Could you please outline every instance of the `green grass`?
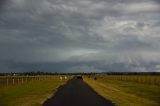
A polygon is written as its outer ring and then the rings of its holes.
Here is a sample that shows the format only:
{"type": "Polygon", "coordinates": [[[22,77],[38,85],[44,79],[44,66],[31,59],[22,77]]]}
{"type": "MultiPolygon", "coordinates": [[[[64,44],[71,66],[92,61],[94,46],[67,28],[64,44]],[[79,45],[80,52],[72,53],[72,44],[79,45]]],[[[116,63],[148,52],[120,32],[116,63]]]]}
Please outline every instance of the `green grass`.
{"type": "Polygon", "coordinates": [[[114,102],[116,105],[121,106],[159,106],[160,104],[160,86],[157,85],[143,84],[138,83],[134,82],[119,81],[115,80],[110,80],[104,77],[98,77],[98,81],[97,79],[96,81],[90,78],[85,78],[85,81],[96,91],[101,95],[106,98],[114,102]]]}
{"type": "Polygon", "coordinates": [[[1,87],[0,90],[0,106],[2,105],[7,106],[41,106],[44,101],[48,98],[52,96],[55,91],[56,91],[59,86],[65,83],[64,81],[60,81],[58,77],[55,77],[55,78],[39,81],[35,81],[27,83],[11,86],[5,87],[1,87]]]}

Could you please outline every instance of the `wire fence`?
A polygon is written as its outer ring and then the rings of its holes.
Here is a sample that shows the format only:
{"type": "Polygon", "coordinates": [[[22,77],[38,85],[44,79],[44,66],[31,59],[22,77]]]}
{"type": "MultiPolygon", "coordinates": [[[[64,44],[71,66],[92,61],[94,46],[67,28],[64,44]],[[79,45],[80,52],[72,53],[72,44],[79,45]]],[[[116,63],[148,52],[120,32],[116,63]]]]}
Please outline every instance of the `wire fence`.
{"type": "Polygon", "coordinates": [[[20,84],[26,83],[38,80],[44,80],[54,78],[53,76],[1,76],[0,79],[0,86],[6,86],[20,84]]]}
{"type": "Polygon", "coordinates": [[[153,76],[147,75],[149,76],[141,75],[132,75],[134,76],[126,75],[107,75],[105,76],[101,76],[101,78],[104,78],[110,80],[115,80],[122,81],[133,82],[147,84],[156,85],[160,85],[160,76],[153,76]]]}

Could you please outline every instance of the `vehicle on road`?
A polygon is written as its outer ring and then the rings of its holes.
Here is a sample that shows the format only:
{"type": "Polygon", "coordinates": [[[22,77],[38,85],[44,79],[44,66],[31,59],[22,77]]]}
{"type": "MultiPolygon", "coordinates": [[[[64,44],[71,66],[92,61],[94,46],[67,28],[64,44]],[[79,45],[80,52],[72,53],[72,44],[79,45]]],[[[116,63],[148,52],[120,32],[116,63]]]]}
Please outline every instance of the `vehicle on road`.
{"type": "Polygon", "coordinates": [[[79,79],[83,80],[83,77],[80,75],[76,76],[77,79],[79,79]]]}

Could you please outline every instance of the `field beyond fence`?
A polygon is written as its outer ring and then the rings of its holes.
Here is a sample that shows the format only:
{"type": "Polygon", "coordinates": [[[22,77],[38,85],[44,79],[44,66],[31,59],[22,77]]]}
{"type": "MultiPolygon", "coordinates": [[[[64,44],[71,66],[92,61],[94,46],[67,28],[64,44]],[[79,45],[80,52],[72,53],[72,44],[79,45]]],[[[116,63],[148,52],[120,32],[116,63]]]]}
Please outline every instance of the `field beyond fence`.
{"type": "Polygon", "coordinates": [[[117,80],[122,81],[133,82],[146,84],[159,85],[160,85],[160,75],[155,76],[151,75],[103,75],[105,76],[101,75],[103,76],[99,76],[99,78],[104,78],[110,80],[117,80]]]}

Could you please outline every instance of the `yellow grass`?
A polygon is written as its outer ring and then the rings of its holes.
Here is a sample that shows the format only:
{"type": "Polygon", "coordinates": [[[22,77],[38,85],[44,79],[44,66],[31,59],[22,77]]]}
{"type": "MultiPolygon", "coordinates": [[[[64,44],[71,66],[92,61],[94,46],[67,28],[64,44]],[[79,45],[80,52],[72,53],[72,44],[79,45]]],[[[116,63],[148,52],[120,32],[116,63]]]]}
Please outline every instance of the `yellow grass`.
{"type": "MultiPolygon", "coordinates": [[[[110,100],[114,103],[119,106],[159,106],[160,104],[155,100],[148,98],[150,97],[145,97],[146,95],[144,97],[139,95],[135,92],[139,92],[139,88],[136,86],[140,86],[136,83],[133,83],[134,85],[132,87],[137,87],[137,89],[135,90],[131,90],[131,88],[132,83],[128,83],[123,84],[123,82],[121,80],[120,83],[116,83],[116,80],[107,80],[107,78],[102,80],[101,79],[99,80],[94,80],[90,78],[84,78],[84,81],[89,85],[98,93],[102,96],[110,100]],[[122,86],[122,84],[125,85],[126,86],[122,86]]],[[[153,87],[151,88],[155,88],[155,91],[156,89],[158,93],[160,92],[160,88],[158,86],[157,88],[153,87]]],[[[141,86],[145,86],[143,87],[147,89],[151,89],[146,87],[151,85],[143,85],[145,84],[141,85],[141,86]]],[[[144,92],[145,94],[147,91],[146,92],[144,88],[144,92]]],[[[150,96],[149,94],[146,96],[150,96]]]]}
{"type": "Polygon", "coordinates": [[[57,88],[66,82],[67,81],[60,81],[59,77],[55,76],[54,77],[43,80],[37,80],[30,82],[22,84],[12,85],[7,86],[3,87],[0,88],[0,106],[2,105],[3,106],[41,106],[45,100],[49,98],[56,92],[57,88]]]}

